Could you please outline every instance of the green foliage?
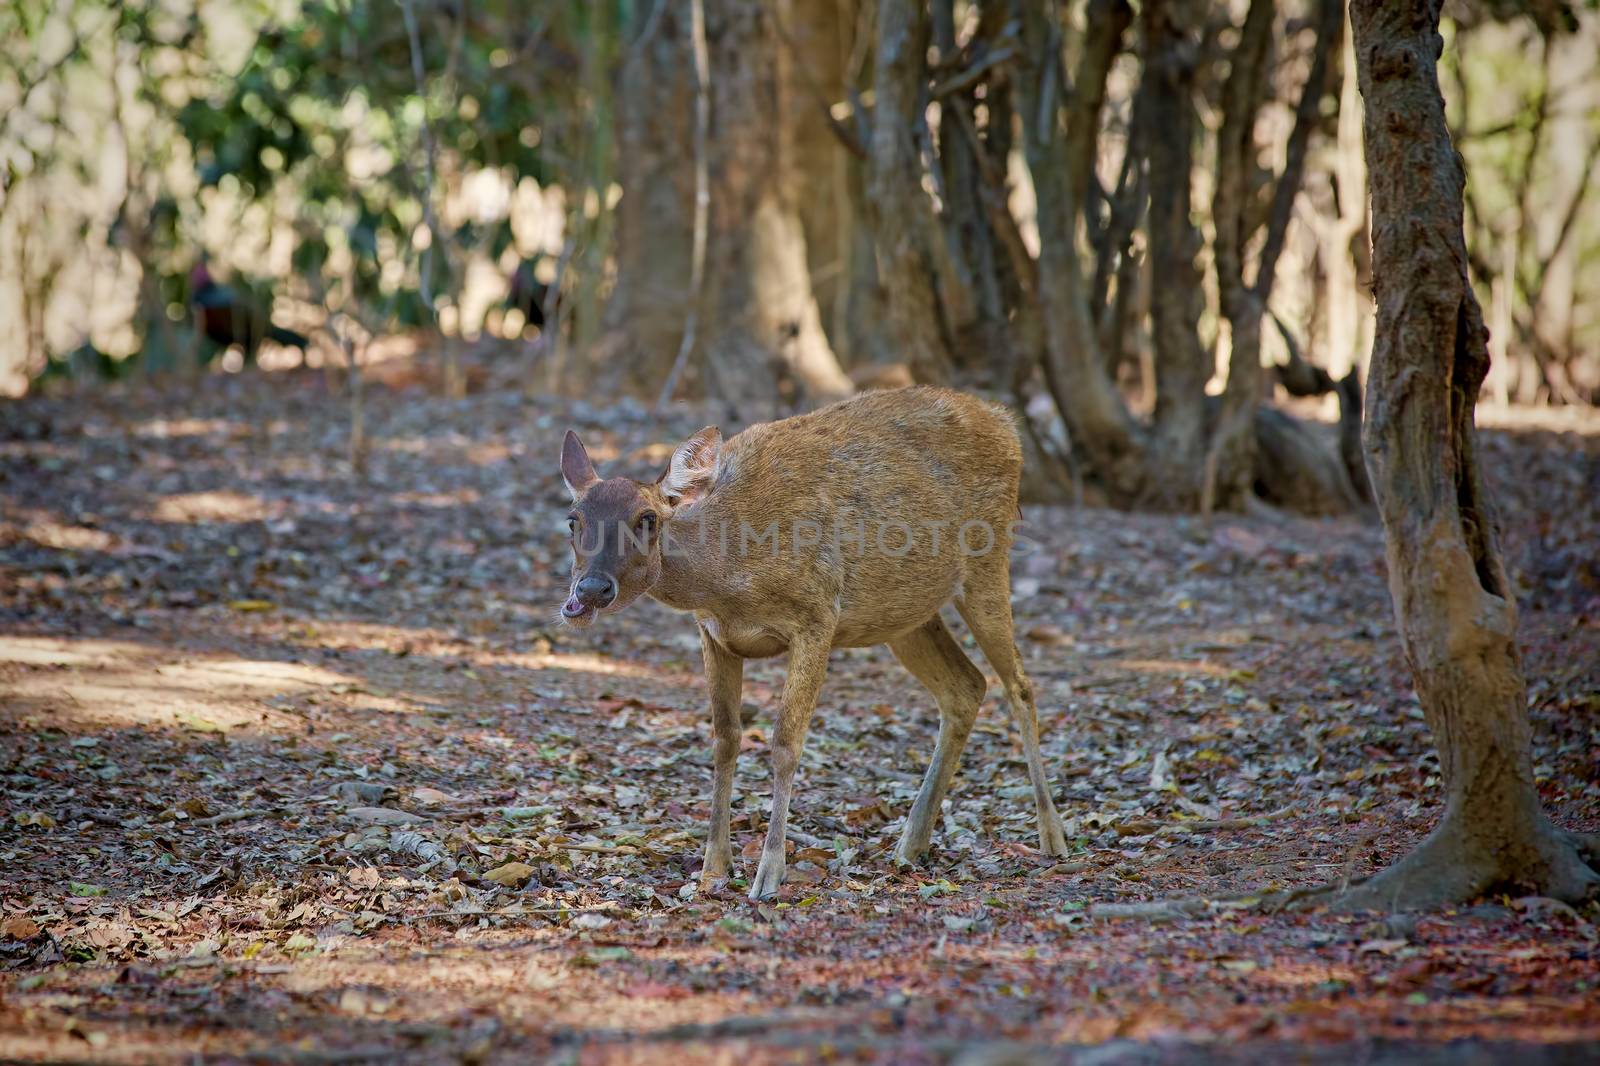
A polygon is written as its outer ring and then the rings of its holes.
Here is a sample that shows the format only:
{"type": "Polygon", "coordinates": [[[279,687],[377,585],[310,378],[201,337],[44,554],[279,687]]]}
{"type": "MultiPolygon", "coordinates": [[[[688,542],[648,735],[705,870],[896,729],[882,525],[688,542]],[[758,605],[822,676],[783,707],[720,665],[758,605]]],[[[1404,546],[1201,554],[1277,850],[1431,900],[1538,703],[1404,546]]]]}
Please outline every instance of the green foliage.
{"type": "MultiPolygon", "coordinates": [[[[201,252],[212,251],[221,278],[238,287],[243,259],[224,248],[202,248],[202,236],[223,210],[259,248],[264,229],[292,220],[289,291],[382,330],[433,323],[437,308],[456,299],[470,254],[499,260],[514,243],[509,220],[490,216],[428,228],[424,203],[432,163],[435,214],[452,182],[485,169],[509,180],[603,189],[610,177],[589,172],[609,165],[609,129],[591,116],[608,108],[609,65],[618,53],[619,4],[566,0],[310,0],[292,9],[279,0],[16,0],[0,6],[0,101],[25,105],[0,107],[0,220],[30,180],[40,201],[53,201],[49,218],[35,224],[58,253],[30,267],[25,281],[44,305],[65,258],[123,250],[147,273],[135,326],[151,365],[167,363],[174,322],[188,305],[187,272],[201,252]],[[126,146],[128,190],[109,223],[90,193],[126,146]],[[415,49],[404,18],[409,8],[418,29],[415,49]],[[424,268],[435,308],[422,302],[424,268]]],[[[77,356],[56,361],[53,371],[90,365],[77,356]]]]}
{"type": "MultiPolygon", "coordinates": [[[[298,206],[293,268],[318,291],[349,300],[400,327],[423,325],[431,317],[420,296],[424,260],[433,294],[449,294],[459,286],[460,255],[418,256],[427,190],[428,136],[433,138],[437,160],[457,174],[487,168],[545,183],[553,176],[546,159],[544,115],[566,113],[574,102],[560,80],[534,76],[534,52],[557,49],[547,37],[530,33],[528,5],[505,3],[415,3],[420,53],[415,55],[397,0],[316,0],[303,6],[298,22],[262,30],[242,69],[182,109],[178,117],[204,187],[219,186],[251,203],[283,196],[298,206]],[[422,67],[423,91],[419,93],[414,63],[422,67]]],[[[499,253],[511,244],[509,221],[503,220],[430,235],[434,243],[499,253]]]]}

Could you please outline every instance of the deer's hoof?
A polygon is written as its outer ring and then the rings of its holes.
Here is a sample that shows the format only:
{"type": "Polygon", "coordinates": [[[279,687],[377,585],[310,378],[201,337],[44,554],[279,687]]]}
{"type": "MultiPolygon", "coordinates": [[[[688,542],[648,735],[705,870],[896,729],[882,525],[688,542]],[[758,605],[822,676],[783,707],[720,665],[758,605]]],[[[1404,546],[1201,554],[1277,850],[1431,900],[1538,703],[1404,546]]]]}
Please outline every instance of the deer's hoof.
{"type": "Polygon", "coordinates": [[[725,881],[729,877],[732,866],[731,849],[723,849],[718,852],[708,852],[704,859],[699,879],[702,889],[708,889],[725,881]]]}
{"type": "Polygon", "coordinates": [[[897,868],[904,869],[917,866],[926,860],[930,846],[926,843],[919,845],[902,840],[895,850],[892,860],[897,868]]]}
{"type": "Polygon", "coordinates": [[[785,869],[782,857],[774,861],[763,855],[756,876],[750,886],[748,897],[751,901],[756,902],[775,898],[784,877],[785,869]]]}
{"type": "Polygon", "coordinates": [[[1067,856],[1068,848],[1061,825],[1057,822],[1040,830],[1040,851],[1043,856],[1055,858],[1067,856]]]}

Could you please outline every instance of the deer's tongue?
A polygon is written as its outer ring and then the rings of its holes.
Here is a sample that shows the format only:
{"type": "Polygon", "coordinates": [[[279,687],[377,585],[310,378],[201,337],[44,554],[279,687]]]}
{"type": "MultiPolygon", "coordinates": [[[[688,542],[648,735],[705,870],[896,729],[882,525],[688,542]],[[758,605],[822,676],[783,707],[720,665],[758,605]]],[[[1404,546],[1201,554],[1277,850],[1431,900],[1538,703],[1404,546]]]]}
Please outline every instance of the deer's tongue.
{"type": "Polygon", "coordinates": [[[579,600],[575,595],[567,599],[562,607],[562,612],[565,617],[572,618],[581,617],[591,612],[593,608],[579,600]]]}

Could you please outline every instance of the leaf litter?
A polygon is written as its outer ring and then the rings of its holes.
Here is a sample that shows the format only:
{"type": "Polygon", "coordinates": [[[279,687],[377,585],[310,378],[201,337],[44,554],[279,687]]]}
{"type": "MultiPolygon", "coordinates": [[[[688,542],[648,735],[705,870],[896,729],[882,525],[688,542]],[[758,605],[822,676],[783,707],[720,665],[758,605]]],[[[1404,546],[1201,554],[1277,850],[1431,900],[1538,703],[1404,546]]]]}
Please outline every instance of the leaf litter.
{"type": "MultiPolygon", "coordinates": [[[[1189,1044],[1600,1040],[1598,914],[1510,896],[1415,919],[1258,911],[1261,895],[1361,876],[1405,853],[1437,813],[1440,777],[1394,636],[1377,527],[1357,520],[1192,519],[1030,506],[1014,577],[1018,637],[1040,698],[1044,746],[1074,854],[1054,863],[1036,854],[1025,770],[992,686],[924,867],[896,870],[891,850],[934,743],[932,703],[884,649],[837,652],[800,768],[787,881],[777,901],[752,907],[741,894],[766,824],[766,742],[784,675],[781,660],[747,665],[746,729],[735,790],[735,877],[717,892],[696,887],[709,798],[709,725],[692,624],[647,601],[583,634],[551,625],[567,576],[555,443],[571,423],[614,469],[643,477],[701,419],[524,399],[510,388],[457,401],[375,387],[367,414],[375,448],[364,480],[343,464],[344,407],[315,374],[213,377],[186,391],[79,394],[10,405],[0,430],[0,1043],[11,1056],[166,1061],[176,1057],[518,1061],[580,1049],[586,1063],[736,1053],[754,1061],[962,1061],[993,1047],[1060,1048],[1114,1040],[1189,1044]],[[1174,898],[1214,901],[1196,914],[1118,921],[1174,898]]],[[[1520,598],[1540,794],[1561,825],[1600,825],[1600,523],[1593,487],[1600,434],[1486,432],[1520,598]]]]}

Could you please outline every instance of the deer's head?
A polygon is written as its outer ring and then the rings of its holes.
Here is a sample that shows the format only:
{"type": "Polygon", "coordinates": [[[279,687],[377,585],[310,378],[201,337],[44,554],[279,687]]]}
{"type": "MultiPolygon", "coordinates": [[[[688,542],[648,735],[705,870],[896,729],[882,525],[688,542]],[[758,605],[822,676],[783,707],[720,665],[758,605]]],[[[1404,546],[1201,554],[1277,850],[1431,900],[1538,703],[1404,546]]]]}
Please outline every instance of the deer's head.
{"type": "Polygon", "coordinates": [[[573,570],[569,593],[559,612],[564,623],[587,627],[600,612],[620,610],[651,589],[660,577],[667,525],[675,513],[697,502],[711,487],[722,440],[717,427],[707,427],[677,447],[663,475],[649,483],[623,477],[600,480],[576,432],[567,431],[561,452],[561,472],[574,504],[567,517],[573,555],[573,570]]]}

